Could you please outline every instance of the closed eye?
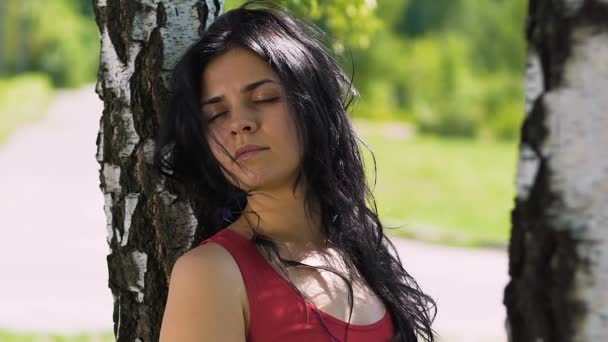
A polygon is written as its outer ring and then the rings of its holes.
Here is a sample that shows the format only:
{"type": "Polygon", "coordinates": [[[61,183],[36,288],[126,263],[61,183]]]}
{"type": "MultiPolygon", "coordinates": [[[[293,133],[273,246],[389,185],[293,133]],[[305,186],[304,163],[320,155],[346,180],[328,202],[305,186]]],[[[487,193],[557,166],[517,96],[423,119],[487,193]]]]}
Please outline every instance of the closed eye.
{"type": "Polygon", "coordinates": [[[223,112],[222,112],[216,115],[215,115],[208,120],[209,124],[210,123],[219,117],[227,113],[227,111],[223,112]]]}
{"type": "MultiPolygon", "coordinates": [[[[255,101],[253,102],[257,103],[272,103],[277,101],[281,97],[276,97],[272,98],[266,99],[255,101]]],[[[216,115],[215,115],[208,120],[209,123],[213,121],[219,117],[229,112],[227,111],[223,112],[222,112],[216,115]]]]}
{"type": "Polygon", "coordinates": [[[254,101],[256,103],[269,103],[274,102],[280,98],[278,97],[273,97],[275,98],[271,98],[262,100],[254,101]]]}

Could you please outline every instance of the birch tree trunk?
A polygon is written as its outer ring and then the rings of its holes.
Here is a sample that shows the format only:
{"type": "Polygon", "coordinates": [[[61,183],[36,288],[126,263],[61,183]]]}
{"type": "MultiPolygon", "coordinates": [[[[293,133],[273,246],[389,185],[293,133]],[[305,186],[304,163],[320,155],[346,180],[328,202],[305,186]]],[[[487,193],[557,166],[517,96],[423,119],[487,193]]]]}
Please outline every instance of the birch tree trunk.
{"type": "Polygon", "coordinates": [[[100,164],[100,186],[105,198],[104,210],[107,217],[107,241],[111,250],[107,260],[109,271],[109,284],[114,300],[114,333],[117,341],[158,341],[170,273],[174,260],[196,241],[199,229],[190,201],[194,200],[193,196],[155,174],[151,165],[159,117],[169,92],[169,75],[177,60],[189,45],[199,38],[203,29],[216,18],[223,9],[223,0],[92,0],[101,41],[101,51],[96,92],[105,103],[97,141],[97,159],[100,164]]]}
{"type": "Polygon", "coordinates": [[[510,260],[509,271],[511,279],[505,290],[504,302],[507,308],[507,328],[510,341],[583,342],[608,341],[608,2],[604,0],[530,0],[527,31],[528,47],[526,118],[523,126],[517,184],[516,206],[512,213],[513,230],[509,248],[510,260]]]}

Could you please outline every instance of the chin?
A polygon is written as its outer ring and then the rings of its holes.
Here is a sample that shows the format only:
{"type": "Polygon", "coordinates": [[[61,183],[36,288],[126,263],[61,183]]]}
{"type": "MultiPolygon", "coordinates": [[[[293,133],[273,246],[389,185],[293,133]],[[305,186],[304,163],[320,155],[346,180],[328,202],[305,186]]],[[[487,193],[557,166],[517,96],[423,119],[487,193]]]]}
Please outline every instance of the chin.
{"type": "Polygon", "coordinates": [[[279,167],[268,165],[264,165],[264,167],[251,167],[248,169],[244,166],[243,170],[236,168],[238,169],[232,171],[239,183],[238,188],[244,191],[263,190],[286,188],[291,188],[297,174],[297,167],[288,167],[291,165],[280,165],[279,167]]]}
{"type": "Polygon", "coordinates": [[[267,182],[263,178],[262,176],[253,174],[246,174],[246,175],[241,173],[238,178],[239,183],[238,187],[244,191],[256,190],[264,187],[267,182]]]}
{"type": "Polygon", "coordinates": [[[290,188],[295,180],[288,177],[279,177],[275,175],[266,174],[260,175],[251,174],[245,175],[241,174],[239,178],[240,185],[239,188],[244,191],[261,191],[274,189],[275,190],[282,188],[290,188]]]}

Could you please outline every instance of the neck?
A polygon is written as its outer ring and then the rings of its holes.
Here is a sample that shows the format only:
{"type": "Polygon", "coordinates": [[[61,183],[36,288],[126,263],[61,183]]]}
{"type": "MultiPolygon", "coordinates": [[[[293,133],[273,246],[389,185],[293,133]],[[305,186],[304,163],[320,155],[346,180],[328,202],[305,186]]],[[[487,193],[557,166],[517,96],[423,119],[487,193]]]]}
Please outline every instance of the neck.
{"type": "Polygon", "coordinates": [[[318,201],[314,200],[309,213],[304,208],[304,190],[299,186],[294,194],[293,188],[260,192],[253,192],[248,198],[248,202],[242,215],[231,225],[238,228],[252,227],[257,228],[264,234],[276,241],[281,249],[286,249],[289,254],[323,249],[325,245],[318,201]]]}

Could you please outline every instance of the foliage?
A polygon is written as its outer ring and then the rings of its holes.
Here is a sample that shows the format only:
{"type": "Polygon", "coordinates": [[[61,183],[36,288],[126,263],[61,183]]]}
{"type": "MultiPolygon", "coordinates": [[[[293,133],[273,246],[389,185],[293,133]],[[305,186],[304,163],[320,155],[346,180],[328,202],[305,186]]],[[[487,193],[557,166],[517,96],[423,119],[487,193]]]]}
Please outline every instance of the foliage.
{"type": "MultiPolygon", "coordinates": [[[[339,56],[345,52],[345,47],[357,47],[365,49],[370,46],[370,35],[382,24],[375,14],[376,0],[276,0],[276,2],[284,6],[299,17],[304,18],[313,23],[324,31],[330,33],[331,37],[334,42],[333,46],[330,46],[339,56]]],[[[225,3],[225,10],[229,10],[237,7],[244,3],[244,0],[227,0],[225,3]]]]}
{"type": "MultiPolygon", "coordinates": [[[[276,0],[297,14],[311,21],[329,34],[333,41],[330,46],[341,58],[344,68],[354,75],[354,82],[361,96],[353,111],[353,116],[389,120],[407,120],[416,124],[422,132],[471,137],[477,136],[511,139],[517,138],[523,114],[523,71],[525,63],[524,23],[527,1],[425,0],[276,0]]],[[[34,0],[3,0],[4,14],[0,13],[0,43],[0,74],[13,75],[28,71],[47,73],[55,86],[74,86],[94,80],[99,54],[99,36],[94,22],[91,0],[55,0],[42,7],[34,0]]],[[[225,0],[225,9],[233,9],[245,0],[225,0]]]]}
{"type": "Polygon", "coordinates": [[[375,32],[369,48],[364,50],[355,48],[355,58],[357,69],[355,83],[361,91],[361,102],[355,109],[354,115],[358,117],[387,118],[386,112],[393,113],[392,117],[402,120],[409,120],[417,125],[421,131],[443,135],[472,137],[481,136],[502,139],[514,139],[518,134],[523,114],[523,71],[525,60],[524,22],[525,6],[524,0],[483,2],[468,0],[440,0],[434,1],[412,0],[378,2],[377,14],[384,21],[384,26],[375,32]]]}
{"type": "Polygon", "coordinates": [[[6,18],[3,28],[4,45],[0,51],[3,63],[2,70],[4,75],[13,75],[25,72],[40,72],[48,75],[55,86],[66,87],[75,87],[85,82],[92,82],[95,78],[99,55],[99,36],[94,22],[91,17],[91,0],[87,7],[82,0],[54,0],[43,5],[34,0],[3,0],[6,12],[2,15],[6,18]]]}

